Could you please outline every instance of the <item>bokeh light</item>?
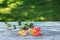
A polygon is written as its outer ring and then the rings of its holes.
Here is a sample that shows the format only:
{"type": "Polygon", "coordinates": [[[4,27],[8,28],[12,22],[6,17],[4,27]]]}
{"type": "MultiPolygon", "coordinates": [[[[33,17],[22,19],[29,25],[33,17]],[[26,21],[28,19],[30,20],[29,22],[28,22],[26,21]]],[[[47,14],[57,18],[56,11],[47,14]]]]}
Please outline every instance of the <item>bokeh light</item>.
{"type": "Polygon", "coordinates": [[[0,0],[0,4],[1,4],[6,0],[0,0]]]}
{"type": "Polygon", "coordinates": [[[30,20],[37,21],[43,21],[41,20],[48,21],[53,21],[60,20],[60,3],[59,5],[60,1],[60,0],[59,1],[57,0],[0,0],[0,21],[19,21],[17,20],[26,21],[32,21],[30,20]]]}
{"type": "Polygon", "coordinates": [[[45,20],[45,17],[40,17],[40,20],[45,20]]]}

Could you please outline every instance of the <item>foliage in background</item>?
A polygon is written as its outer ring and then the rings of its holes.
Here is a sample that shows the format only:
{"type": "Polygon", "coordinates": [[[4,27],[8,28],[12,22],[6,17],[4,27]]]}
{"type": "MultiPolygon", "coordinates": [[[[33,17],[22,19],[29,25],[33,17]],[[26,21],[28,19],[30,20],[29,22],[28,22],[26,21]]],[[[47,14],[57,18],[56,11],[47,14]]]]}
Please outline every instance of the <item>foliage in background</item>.
{"type": "Polygon", "coordinates": [[[31,20],[36,21],[60,21],[60,0],[0,0],[0,21],[16,21],[20,20],[21,21],[33,21],[31,20]]]}

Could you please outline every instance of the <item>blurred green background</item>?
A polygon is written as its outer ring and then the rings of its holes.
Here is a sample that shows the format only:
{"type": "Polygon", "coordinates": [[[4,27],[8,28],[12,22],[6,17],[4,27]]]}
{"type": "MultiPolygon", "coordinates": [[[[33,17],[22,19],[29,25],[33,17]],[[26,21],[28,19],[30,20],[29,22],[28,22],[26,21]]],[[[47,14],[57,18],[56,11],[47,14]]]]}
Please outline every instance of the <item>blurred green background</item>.
{"type": "Polygon", "coordinates": [[[60,21],[60,0],[0,0],[0,21],[20,21],[18,20],[23,21],[33,21],[31,20],[36,21],[60,21]]]}

